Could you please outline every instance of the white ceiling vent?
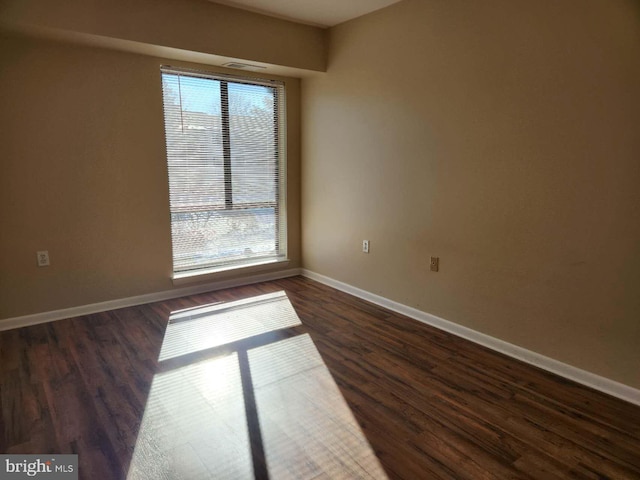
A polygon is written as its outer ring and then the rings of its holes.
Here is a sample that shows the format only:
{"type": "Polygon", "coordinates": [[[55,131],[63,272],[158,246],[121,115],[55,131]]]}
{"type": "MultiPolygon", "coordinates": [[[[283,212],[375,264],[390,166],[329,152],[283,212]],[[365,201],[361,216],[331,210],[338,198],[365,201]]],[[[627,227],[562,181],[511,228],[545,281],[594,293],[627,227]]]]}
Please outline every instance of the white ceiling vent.
{"type": "Polygon", "coordinates": [[[229,63],[224,63],[222,66],[230,68],[239,69],[250,69],[257,70],[266,69],[266,67],[257,65],[248,64],[237,62],[227,62],[229,63]]]}

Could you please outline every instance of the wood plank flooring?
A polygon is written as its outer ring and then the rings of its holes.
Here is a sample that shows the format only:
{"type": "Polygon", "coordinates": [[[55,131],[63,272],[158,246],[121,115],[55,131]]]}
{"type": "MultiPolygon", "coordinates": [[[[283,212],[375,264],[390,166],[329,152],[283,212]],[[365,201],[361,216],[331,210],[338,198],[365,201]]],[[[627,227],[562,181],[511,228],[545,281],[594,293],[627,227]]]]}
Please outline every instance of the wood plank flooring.
{"type": "Polygon", "coordinates": [[[623,402],[304,278],[297,277],[0,332],[0,453],[78,453],[80,479],[334,479],[338,478],[443,479],[640,479],[640,407],[623,402]]]}

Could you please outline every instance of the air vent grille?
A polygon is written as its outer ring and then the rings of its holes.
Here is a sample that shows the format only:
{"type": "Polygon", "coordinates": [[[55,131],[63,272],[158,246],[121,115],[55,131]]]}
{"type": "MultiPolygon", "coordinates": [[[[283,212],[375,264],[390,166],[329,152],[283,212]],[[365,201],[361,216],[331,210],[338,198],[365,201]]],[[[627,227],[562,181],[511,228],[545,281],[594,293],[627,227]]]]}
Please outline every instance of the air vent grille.
{"type": "Polygon", "coordinates": [[[229,62],[222,65],[222,66],[230,68],[241,69],[266,69],[266,67],[257,65],[248,64],[237,62],[229,62]]]}

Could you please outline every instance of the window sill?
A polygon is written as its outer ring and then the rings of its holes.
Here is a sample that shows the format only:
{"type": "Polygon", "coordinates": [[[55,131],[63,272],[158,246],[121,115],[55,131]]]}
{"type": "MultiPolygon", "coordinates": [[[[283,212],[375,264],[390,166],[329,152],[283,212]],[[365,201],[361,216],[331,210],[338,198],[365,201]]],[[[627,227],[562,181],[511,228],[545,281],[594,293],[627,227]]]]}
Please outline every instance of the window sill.
{"type": "Polygon", "coordinates": [[[186,272],[174,273],[172,279],[174,285],[182,285],[210,280],[219,279],[221,275],[228,276],[223,274],[231,273],[248,274],[269,269],[276,266],[280,267],[288,265],[290,261],[288,258],[279,258],[275,259],[262,259],[254,262],[216,267],[186,272]]]}

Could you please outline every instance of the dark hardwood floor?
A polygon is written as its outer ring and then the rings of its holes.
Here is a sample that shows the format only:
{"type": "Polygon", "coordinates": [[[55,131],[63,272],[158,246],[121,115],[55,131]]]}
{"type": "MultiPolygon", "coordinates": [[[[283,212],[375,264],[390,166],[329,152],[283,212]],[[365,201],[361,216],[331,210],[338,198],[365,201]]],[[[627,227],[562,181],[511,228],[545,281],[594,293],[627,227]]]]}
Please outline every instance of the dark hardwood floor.
{"type": "Polygon", "coordinates": [[[301,277],[286,279],[0,332],[0,453],[78,453],[80,479],[333,479],[373,478],[410,479],[640,479],[640,407],[618,400],[301,277]]]}

